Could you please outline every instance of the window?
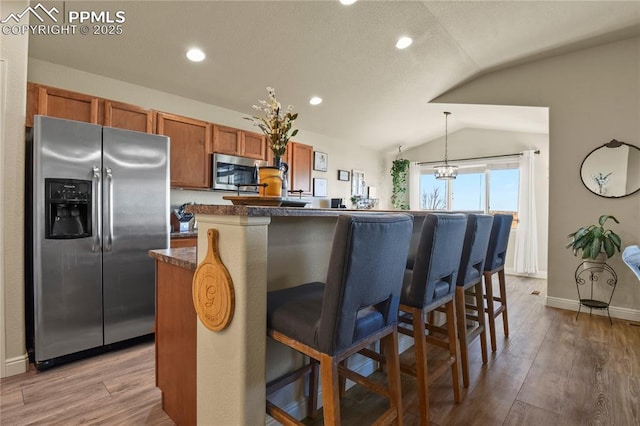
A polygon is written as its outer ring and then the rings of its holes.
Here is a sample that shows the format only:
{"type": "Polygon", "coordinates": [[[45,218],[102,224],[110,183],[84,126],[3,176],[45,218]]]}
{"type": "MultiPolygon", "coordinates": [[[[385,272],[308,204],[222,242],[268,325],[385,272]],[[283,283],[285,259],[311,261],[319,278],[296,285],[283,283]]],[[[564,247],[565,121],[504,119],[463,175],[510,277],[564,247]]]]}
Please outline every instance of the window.
{"type": "Polygon", "coordinates": [[[518,191],[519,181],[519,164],[511,159],[507,161],[503,159],[483,164],[469,164],[460,166],[457,178],[452,180],[437,180],[433,174],[433,167],[422,167],[420,179],[420,208],[424,210],[436,210],[459,211],[494,214],[499,213],[514,214],[514,228],[517,222],[518,191]]]}
{"type": "Polygon", "coordinates": [[[424,210],[446,210],[447,204],[447,197],[446,182],[443,180],[437,180],[432,172],[431,174],[422,174],[420,177],[420,192],[421,196],[420,201],[420,208],[424,210]]]}
{"type": "Polygon", "coordinates": [[[482,212],[485,210],[486,198],[486,177],[484,172],[470,172],[468,173],[462,173],[454,180],[450,181],[451,195],[451,210],[462,211],[475,211],[482,212]]]}

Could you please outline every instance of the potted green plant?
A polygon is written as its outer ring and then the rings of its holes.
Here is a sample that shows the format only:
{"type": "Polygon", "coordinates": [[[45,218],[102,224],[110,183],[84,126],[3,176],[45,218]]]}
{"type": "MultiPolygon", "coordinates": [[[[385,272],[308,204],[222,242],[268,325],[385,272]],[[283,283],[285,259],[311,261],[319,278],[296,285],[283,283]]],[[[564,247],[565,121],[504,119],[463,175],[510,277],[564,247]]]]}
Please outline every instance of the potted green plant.
{"type": "Polygon", "coordinates": [[[408,210],[409,206],[406,201],[407,185],[407,181],[410,163],[410,161],[406,159],[397,159],[393,161],[391,170],[390,170],[392,178],[392,204],[395,209],[408,210]]]}
{"type": "Polygon", "coordinates": [[[581,227],[576,231],[567,236],[572,239],[566,246],[566,248],[571,248],[576,257],[582,252],[581,258],[587,260],[599,260],[602,262],[614,255],[616,251],[620,252],[621,244],[621,238],[610,229],[604,229],[605,222],[610,219],[617,223],[620,223],[614,216],[608,215],[601,215],[598,220],[598,224],[593,224],[585,227],[581,227]]]}

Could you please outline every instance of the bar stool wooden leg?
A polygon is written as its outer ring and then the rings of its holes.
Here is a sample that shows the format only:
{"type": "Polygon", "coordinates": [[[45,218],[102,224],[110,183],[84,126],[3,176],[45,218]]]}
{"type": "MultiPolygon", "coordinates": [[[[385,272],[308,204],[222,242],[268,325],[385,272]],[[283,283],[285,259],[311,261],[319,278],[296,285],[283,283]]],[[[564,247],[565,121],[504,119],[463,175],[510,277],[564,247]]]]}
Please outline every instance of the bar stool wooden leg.
{"type": "MultiPolygon", "coordinates": [[[[339,384],[340,396],[341,398],[345,396],[346,390],[346,378],[342,376],[339,376],[339,384]]],[[[339,364],[346,369],[347,365],[347,359],[343,359],[339,364]]]]}
{"type": "Polygon", "coordinates": [[[318,411],[318,396],[319,374],[319,369],[318,362],[314,359],[310,358],[311,367],[311,371],[309,375],[309,395],[307,403],[307,413],[308,417],[313,418],[317,417],[318,411]]]}
{"type": "Polygon", "coordinates": [[[504,335],[507,337],[509,336],[508,318],[507,309],[507,301],[506,288],[504,268],[498,271],[499,284],[500,288],[500,299],[502,310],[504,335]]]}
{"type": "Polygon", "coordinates": [[[390,406],[397,414],[395,424],[399,426],[403,426],[403,412],[401,392],[401,378],[398,348],[398,334],[396,329],[393,333],[386,336],[381,340],[381,346],[385,346],[385,355],[387,370],[389,394],[390,406]]]}
{"type": "Polygon", "coordinates": [[[325,354],[321,354],[320,359],[320,371],[322,384],[323,394],[322,398],[323,402],[324,425],[336,426],[340,425],[340,396],[338,376],[338,362],[332,357],[325,354]]]}
{"type": "Polygon", "coordinates": [[[422,310],[416,309],[411,310],[412,317],[413,333],[415,350],[416,372],[418,395],[418,406],[420,414],[420,425],[429,425],[429,403],[427,366],[426,343],[424,323],[422,310]]]}
{"type": "Polygon", "coordinates": [[[461,402],[461,396],[459,378],[459,366],[458,361],[460,357],[459,352],[459,346],[456,327],[455,301],[452,299],[450,302],[446,303],[446,312],[449,347],[450,356],[453,357],[453,362],[451,368],[454,396],[454,401],[457,403],[461,402]]]}
{"type": "Polygon", "coordinates": [[[484,304],[482,286],[482,280],[474,286],[475,297],[476,301],[476,306],[478,310],[477,314],[479,326],[481,331],[479,336],[480,340],[482,360],[483,364],[486,364],[488,361],[488,357],[486,335],[486,322],[484,312],[484,304]]]}
{"type": "Polygon", "coordinates": [[[485,291],[487,307],[486,310],[489,323],[489,327],[491,343],[492,352],[496,352],[497,348],[495,325],[494,298],[493,294],[492,279],[492,275],[489,271],[484,273],[485,291]]]}
{"type": "Polygon", "coordinates": [[[469,383],[468,347],[467,340],[467,333],[465,309],[465,294],[463,286],[457,286],[455,298],[456,304],[456,311],[459,341],[460,345],[460,356],[463,381],[463,386],[468,389],[469,383]]]}

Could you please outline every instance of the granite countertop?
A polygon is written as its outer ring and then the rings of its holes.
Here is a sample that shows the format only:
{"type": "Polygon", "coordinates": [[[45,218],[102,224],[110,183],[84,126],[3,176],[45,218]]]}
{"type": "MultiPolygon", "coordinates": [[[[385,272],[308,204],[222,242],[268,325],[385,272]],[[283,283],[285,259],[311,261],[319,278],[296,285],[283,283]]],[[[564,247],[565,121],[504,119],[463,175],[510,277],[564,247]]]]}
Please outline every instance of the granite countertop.
{"type": "Polygon", "coordinates": [[[407,213],[416,216],[424,216],[428,214],[428,211],[417,211],[381,210],[320,208],[284,207],[255,206],[235,205],[214,205],[194,204],[186,207],[186,211],[190,213],[212,215],[236,216],[271,217],[276,216],[319,217],[336,217],[343,214],[354,213],[407,213]]]}
{"type": "Polygon", "coordinates": [[[196,231],[188,232],[171,232],[169,237],[173,239],[178,238],[188,238],[197,237],[198,235],[197,229],[196,231]]]}
{"type": "Polygon", "coordinates": [[[196,247],[186,247],[182,248],[176,248],[152,250],[148,252],[149,256],[157,260],[177,266],[191,271],[195,271],[197,267],[197,258],[196,247]]]}

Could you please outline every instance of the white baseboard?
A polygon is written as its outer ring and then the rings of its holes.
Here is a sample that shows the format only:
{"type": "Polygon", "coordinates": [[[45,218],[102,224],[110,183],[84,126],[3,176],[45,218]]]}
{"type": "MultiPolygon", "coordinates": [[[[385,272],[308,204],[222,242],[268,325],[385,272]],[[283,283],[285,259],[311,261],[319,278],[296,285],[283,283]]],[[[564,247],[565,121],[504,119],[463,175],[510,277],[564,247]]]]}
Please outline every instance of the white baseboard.
{"type": "MultiPolygon", "coordinates": [[[[609,313],[612,318],[617,318],[636,322],[640,322],[640,310],[610,306],[609,309],[609,313]]],[[[546,306],[569,310],[578,312],[579,304],[577,300],[552,297],[547,296],[545,300],[546,306]]],[[[606,316],[607,314],[606,310],[593,309],[591,314],[606,316]]],[[[582,306],[580,309],[581,313],[584,312],[589,313],[589,308],[582,306]]]]}
{"type": "Polygon", "coordinates": [[[21,374],[27,372],[29,363],[28,356],[25,352],[25,354],[17,357],[9,358],[5,360],[5,370],[4,368],[5,377],[21,374]]]}
{"type": "Polygon", "coordinates": [[[542,279],[547,279],[547,271],[539,271],[536,273],[531,274],[523,273],[519,273],[515,272],[513,268],[505,267],[505,274],[510,275],[520,276],[524,277],[542,279]]]}
{"type": "MultiPolygon", "coordinates": [[[[368,358],[360,356],[355,356],[349,360],[354,362],[349,362],[349,368],[361,375],[367,376],[373,373],[377,367],[375,362],[368,358]]],[[[298,399],[281,408],[296,419],[301,419],[307,416],[306,410],[307,398],[298,399]]],[[[413,340],[410,336],[399,335],[398,344],[400,353],[407,349],[413,345],[413,340]]],[[[267,415],[265,425],[270,426],[275,426],[281,424],[267,415]]],[[[318,407],[322,407],[322,387],[320,386],[318,393],[318,407]]],[[[347,379],[346,389],[348,389],[355,384],[347,379]]]]}

